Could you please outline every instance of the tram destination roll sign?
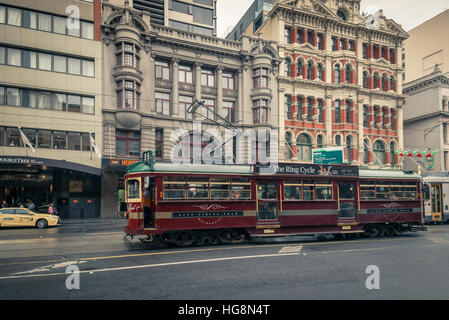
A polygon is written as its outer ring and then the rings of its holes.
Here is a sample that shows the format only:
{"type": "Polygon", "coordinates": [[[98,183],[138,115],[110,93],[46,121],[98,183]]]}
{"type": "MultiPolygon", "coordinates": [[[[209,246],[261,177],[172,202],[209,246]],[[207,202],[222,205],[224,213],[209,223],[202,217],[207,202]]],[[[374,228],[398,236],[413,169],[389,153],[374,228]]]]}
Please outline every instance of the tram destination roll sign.
{"type": "MultiPolygon", "coordinates": [[[[275,166],[275,174],[286,175],[309,176],[307,175],[316,176],[333,176],[354,177],[358,177],[359,171],[357,166],[341,165],[310,164],[281,163],[280,163],[275,166]]],[[[261,173],[261,168],[266,168],[267,166],[260,164],[255,164],[255,173],[261,173]]]]}

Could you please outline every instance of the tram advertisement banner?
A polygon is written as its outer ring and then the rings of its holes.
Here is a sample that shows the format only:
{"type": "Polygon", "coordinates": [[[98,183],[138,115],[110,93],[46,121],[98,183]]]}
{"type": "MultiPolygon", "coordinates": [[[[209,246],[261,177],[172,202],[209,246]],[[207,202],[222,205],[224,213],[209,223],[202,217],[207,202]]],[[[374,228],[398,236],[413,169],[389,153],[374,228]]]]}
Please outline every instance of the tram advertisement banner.
{"type": "MultiPolygon", "coordinates": [[[[275,174],[286,175],[309,176],[307,175],[316,176],[332,176],[355,177],[359,177],[359,171],[357,166],[341,165],[308,164],[281,163],[274,165],[275,169],[276,169],[275,174]]],[[[255,164],[255,173],[257,174],[261,173],[261,169],[268,168],[270,165],[255,164]]]]}

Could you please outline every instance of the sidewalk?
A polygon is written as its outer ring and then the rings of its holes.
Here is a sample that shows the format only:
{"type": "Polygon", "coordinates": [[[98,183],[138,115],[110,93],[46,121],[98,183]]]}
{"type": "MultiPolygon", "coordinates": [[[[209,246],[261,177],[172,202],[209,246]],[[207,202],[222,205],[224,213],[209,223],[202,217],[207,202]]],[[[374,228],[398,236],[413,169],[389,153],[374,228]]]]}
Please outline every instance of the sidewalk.
{"type": "Polygon", "coordinates": [[[91,225],[95,224],[104,225],[123,225],[127,223],[127,219],[123,218],[92,218],[88,219],[61,219],[63,225],[91,225]]]}

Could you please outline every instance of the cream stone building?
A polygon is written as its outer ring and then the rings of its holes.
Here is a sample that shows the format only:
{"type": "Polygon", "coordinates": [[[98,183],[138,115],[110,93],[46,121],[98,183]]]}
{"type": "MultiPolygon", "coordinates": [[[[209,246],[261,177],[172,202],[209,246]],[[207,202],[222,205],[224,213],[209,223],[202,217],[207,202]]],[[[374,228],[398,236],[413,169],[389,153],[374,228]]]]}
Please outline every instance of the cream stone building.
{"type": "Polygon", "coordinates": [[[100,1],[50,0],[45,1],[23,0],[0,0],[0,198],[15,206],[31,198],[36,205],[44,205],[54,201],[62,218],[83,218],[99,216],[101,160],[90,148],[90,132],[98,145],[102,148],[102,65],[100,24],[94,23],[101,13],[100,1]],[[19,131],[19,126],[35,150],[25,147],[19,131]]]}
{"type": "MultiPolygon", "coordinates": [[[[126,164],[138,160],[143,151],[153,150],[157,161],[170,161],[173,148],[179,142],[171,138],[176,129],[184,129],[187,135],[193,132],[194,119],[202,120],[202,130],[215,129],[223,133],[225,129],[213,121],[221,121],[219,115],[241,130],[249,129],[271,131],[279,128],[279,96],[276,78],[279,73],[280,60],[276,42],[256,37],[244,36],[238,41],[225,40],[152,23],[150,12],[132,8],[129,2],[123,1],[121,5],[114,1],[114,5],[104,2],[102,24],[103,76],[104,85],[103,104],[103,137],[102,216],[117,210],[117,200],[122,198],[123,182],[126,164]],[[198,110],[206,119],[188,112],[189,107],[195,100],[202,101],[209,109],[198,110]]],[[[249,140],[245,138],[243,149],[245,153],[244,162],[249,164],[253,160],[248,151],[249,140]]],[[[237,141],[231,141],[224,148],[237,149],[237,141]]],[[[277,141],[267,148],[275,153],[277,141]]],[[[202,148],[209,141],[201,141],[202,148]]],[[[188,149],[194,145],[190,139],[188,149]]]]}
{"type": "MultiPolygon", "coordinates": [[[[372,167],[385,167],[400,166],[399,160],[393,151],[403,146],[402,116],[403,112],[402,77],[403,72],[401,50],[403,41],[408,37],[407,33],[394,21],[385,17],[381,10],[375,20],[360,13],[360,0],[344,0],[332,1],[302,0],[296,1],[274,0],[272,11],[260,13],[265,16],[262,24],[256,28],[254,22],[249,24],[246,30],[240,30],[240,34],[253,34],[278,42],[279,55],[283,60],[278,77],[279,89],[281,136],[280,144],[285,146],[283,156],[285,160],[298,161],[312,161],[312,149],[316,147],[344,146],[347,163],[368,165],[372,167]]],[[[238,39],[235,29],[229,36],[238,39]]]]}
{"type": "Polygon", "coordinates": [[[403,65],[405,69],[404,83],[408,83],[415,80],[433,73],[436,64],[444,75],[449,75],[449,37],[446,36],[449,32],[449,8],[434,17],[426,21],[408,32],[410,36],[404,43],[404,47],[403,54],[404,58],[403,65]]]}

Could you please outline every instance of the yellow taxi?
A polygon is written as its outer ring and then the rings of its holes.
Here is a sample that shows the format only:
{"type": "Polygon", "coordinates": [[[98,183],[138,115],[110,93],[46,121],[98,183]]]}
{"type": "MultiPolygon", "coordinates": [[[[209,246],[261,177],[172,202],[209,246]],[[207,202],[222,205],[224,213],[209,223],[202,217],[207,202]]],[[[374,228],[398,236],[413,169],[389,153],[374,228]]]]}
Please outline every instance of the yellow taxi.
{"type": "Polygon", "coordinates": [[[34,212],[26,208],[4,208],[0,210],[0,227],[18,227],[31,226],[36,227],[41,229],[46,228],[50,226],[57,226],[61,224],[61,220],[57,215],[43,214],[34,212]]]}

